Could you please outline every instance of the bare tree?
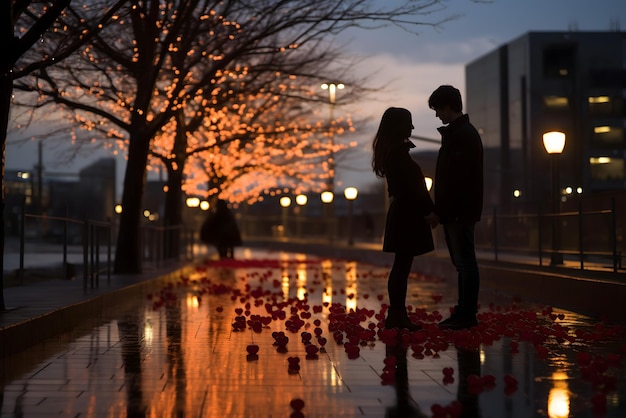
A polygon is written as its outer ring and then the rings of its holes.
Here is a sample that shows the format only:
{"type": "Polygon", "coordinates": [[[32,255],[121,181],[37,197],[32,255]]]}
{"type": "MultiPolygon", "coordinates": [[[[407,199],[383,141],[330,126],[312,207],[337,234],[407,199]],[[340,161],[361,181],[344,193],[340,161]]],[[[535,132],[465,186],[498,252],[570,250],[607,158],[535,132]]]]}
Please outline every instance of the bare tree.
{"type": "MultiPolygon", "coordinates": [[[[238,73],[224,72],[218,90],[205,91],[206,96],[187,103],[153,140],[151,147],[151,157],[158,159],[168,172],[165,214],[165,225],[180,225],[181,219],[183,185],[187,194],[198,195],[208,198],[217,194],[221,199],[237,203],[244,202],[252,203],[271,190],[288,188],[295,190],[316,190],[324,184],[324,180],[334,174],[324,165],[330,154],[338,151],[345,146],[332,146],[322,139],[328,135],[328,128],[315,113],[322,99],[317,96],[319,77],[324,74],[323,65],[329,61],[329,50],[321,48],[302,49],[300,56],[294,54],[292,62],[286,62],[277,54],[265,54],[262,62],[256,61],[248,67],[242,67],[238,73]]],[[[356,86],[348,97],[358,98],[365,82],[346,75],[356,86]]],[[[335,127],[338,131],[351,129],[346,121],[335,127]]]]}
{"type": "MultiPolygon", "coordinates": [[[[187,104],[203,96],[205,91],[218,91],[224,86],[219,84],[223,74],[254,65],[257,58],[270,54],[289,56],[307,45],[326,40],[350,27],[371,28],[389,24],[397,25],[411,31],[426,23],[420,19],[443,8],[440,0],[409,0],[391,3],[366,0],[132,0],[123,11],[71,60],[64,61],[62,65],[36,72],[37,82],[24,83],[21,89],[39,92],[38,106],[52,103],[63,106],[84,129],[100,128],[111,141],[128,141],[128,161],[125,172],[121,214],[115,261],[116,273],[137,273],[141,271],[140,232],[141,206],[151,141],[187,104]]],[[[70,7],[64,24],[71,28],[80,26],[84,16],[84,9],[70,7]]],[[[333,67],[328,63],[326,71],[333,67]]]]}
{"type": "Polygon", "coordinates": [[[3,47],[3,52],[0,56],[0,145],[1,159],[0,176],[1,180],[0,215],[0,311],[5,309],[3,289],[4,285],[3,273],[5,236],[4,231],[5,185],[5,164],[6,144],[14,82],[16,80],[60,62],[89,40],[114,13],[124,1],[96,4],[99,13],[92,19],[83,21],[81,25],[75,27],[81,31],[71,33],[58,22],[71,0],[52,0],[46,1],[24,0],[5,0],[0,2],[0,43],[3,47]],[[54,34],[49,54],[40,55],[35,52],[33,46],[47,34],[54,34]]]}

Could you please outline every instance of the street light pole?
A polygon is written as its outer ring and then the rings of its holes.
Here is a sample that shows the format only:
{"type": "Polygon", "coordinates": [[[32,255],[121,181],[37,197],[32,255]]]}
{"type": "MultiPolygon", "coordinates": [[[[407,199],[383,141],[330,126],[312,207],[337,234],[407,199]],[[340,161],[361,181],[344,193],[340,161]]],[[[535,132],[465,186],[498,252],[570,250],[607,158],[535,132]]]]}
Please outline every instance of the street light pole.
{"type": "Polygon", "coordinates": [[[295,201],[298,206],[296,207],[297,211],[297,229],[296,234],[299,239],[302,235],[302,223],[304,215],[304,208],[308,201],[308,197],[304,194],[299,194],[295,197],[295,201]]]}
{"type": "MultiPolygon", "coordinates": [[[[337,90],[345,89],[345,85],[341,83],[325,83],[320,86],[324,90],[328,90],[329,94],[329,148],[328,168],[329,172],[329,176],[327,180],[326,191],[334,195],[335,173],[336,168],[335,161],[335,154],[334,149],[335,145],[334,138],[334,109],[336,102],[336,98],[337,90]]],[[[334,207],[331,198],[325,206],[325,216],[327,220],[327,224],[329,229],[329,239],[332,243],[334,234],[334,207]]]]}
{"type": "Polygon", "coordinates": [[[280,205],[282,208],[282,216],[283,236],[287,238],[288,232],[288,209],[291,204],[291,198],[288,196],[282,196],[279,201],[280,205]]]}
{"type": "Polygon", "coordinates": [[[565,145],[565,133],[553,131],[543,134],[543,140],[544,146],[551,159],[552,183],[552,250],[550,266],[563,265],[563,255],[559,252],[560,246],[560,231],[559,224],[560,220],[559,216],[560,212],[560,193],[559,164],[560,156],[565,145]]]}
{"type": "Polygon", "coordinates": [[[334,234],[332,222],[333,221],[333,217],[329,215],[330,210],[332,203],[334,199],[334,194],[330,191],[325,191],[320,194],[321,201],[322,201],[324,205],[324,211],[326,216],[325,218],[326,222],[326,226],[329,243],[333,243],[334,239],[334,234]]]}
{"type": "Polygon", "coordinates": [[[348,202],[348,245],[354,245],[353,232],[353,201],[357,198],[358,192],[357,187],[348,187],[344,189],[344,195],[348,202]]]}

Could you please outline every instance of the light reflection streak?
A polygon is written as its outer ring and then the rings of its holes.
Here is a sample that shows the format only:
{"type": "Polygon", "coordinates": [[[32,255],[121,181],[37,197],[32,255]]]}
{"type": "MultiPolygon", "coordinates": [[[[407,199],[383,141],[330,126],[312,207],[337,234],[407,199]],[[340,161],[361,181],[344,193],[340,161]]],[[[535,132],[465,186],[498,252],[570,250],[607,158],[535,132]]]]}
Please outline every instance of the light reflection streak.
{"type": "Polygon", "coordinates": [[[341,386],[341,379],[334,366],[333,363],[328,363],[328,367],[323,368],[322,372],[322,376],[323,382],[326,382],[329,386],[334,387],[341,386]]]}
{"type": "Polygon", "coordinates": [[[297,292],[296,297],[300,300],[304,300],[306,296],[307,290],[307,273],[305,264],[299,264],[296,271],[297,279],[297,292]]]}
{"type": "Polygon", "coordinates": [[[193,308],[197,309],[199,306],[199,301],[197,295],[194,295],[188,294],[186,298],[186,304],[188,308],[193,308]]]}
{"type": "Polygon", "coordinates": [[[144,329],[143,332],[143,337],[144,341],[147,346],[152,346],[154,338],[154,332],[152,323],[151,312],[147,311],[145,313],[144,329]]]}
{"type": "Polygon", "coordinates": [[[290,288],[289,281],[289,274],[287,269],[285,268],[284,267],[281,271],[281,288],[283,293],[283,297],[285,300],[289,298],[289,292],[290,288]]]}
{"type": "Polygon", "coordinates": [[[322,274],[322,278],[324,285],[324,292],[322,296],[322,302],[329,305],[332,304],[333,295],[332,274],[332,262],[329,260],[325,260],[321,262],[322,274]]]}
{"type": "Polygon", "coordinates": [[[552,380],[553,378],[553,388],[551,388],[548,397],[548,416],[551,418],[565,418],[569,417],[569,393],[567,381],[568,377],[566,373],[558,371],[553,373],[552,380]]]}
{"type": "Polygon", "coordinates": [[[357,263],[353,261],[354,262],[346,262],[346,271],[345,275],[346,285],[346,309],[348,312],[352,311],[356,311],[357,307],[357,281],[356,279],[357,263]]]}

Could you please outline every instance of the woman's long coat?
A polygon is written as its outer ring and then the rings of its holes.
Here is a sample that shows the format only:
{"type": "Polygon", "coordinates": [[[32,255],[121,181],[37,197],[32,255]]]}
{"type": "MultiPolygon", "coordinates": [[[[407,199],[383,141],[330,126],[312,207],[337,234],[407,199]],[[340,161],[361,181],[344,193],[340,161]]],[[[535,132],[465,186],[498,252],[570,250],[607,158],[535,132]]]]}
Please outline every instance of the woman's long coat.
{"type": "Polygon", "coordinates": [[[424,217],[434,211],[434,205],[425,184],[424,176],[420,167],[410,156],[409,150],[415,146],[408,141],[393,148],[384,162],[384,168],[390,199],[390,205],[387,215],[383,246],[383,251],[388,252],[418,255],[426,253],[434,250],[431,226],[425,221],[424,217]]]}

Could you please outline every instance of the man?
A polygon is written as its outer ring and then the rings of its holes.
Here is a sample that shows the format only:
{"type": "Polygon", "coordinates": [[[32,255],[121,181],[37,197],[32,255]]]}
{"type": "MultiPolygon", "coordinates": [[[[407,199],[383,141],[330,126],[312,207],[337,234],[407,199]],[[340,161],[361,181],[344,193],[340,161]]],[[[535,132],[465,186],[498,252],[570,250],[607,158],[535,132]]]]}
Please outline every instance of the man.
{"type": "Polygon", "coordinates": [[[445,126],[438,128],[442,138],[442,143],[438,156],[434,183],[435,201],[435,211],[444,230],[444,234],[451,260],[458,273],[458,303],[450,317],[440,323],[439,327],[456,330],[469,328],[478,324],[477,320],[478,298],[480,280],[474,245],[474,234],[475,224],[481,219],[483,196],[483,150],[481,138],[474,126],[470,123],[468,115],[462,113],[462,100],[459,90],[449,85],[442,85],[433,92],[428,101],[429,106],[445,126]]]}

